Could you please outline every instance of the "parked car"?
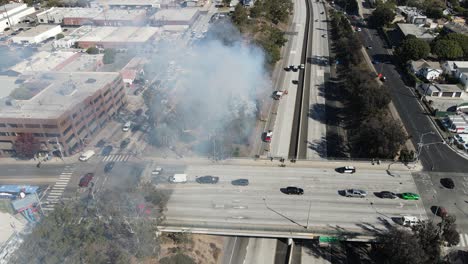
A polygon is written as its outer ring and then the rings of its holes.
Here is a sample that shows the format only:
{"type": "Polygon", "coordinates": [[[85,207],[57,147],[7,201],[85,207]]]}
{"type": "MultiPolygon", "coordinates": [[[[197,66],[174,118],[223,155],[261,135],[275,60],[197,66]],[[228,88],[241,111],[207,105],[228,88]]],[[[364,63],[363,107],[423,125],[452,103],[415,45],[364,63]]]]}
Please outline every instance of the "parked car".
{"type": "Polygon", "coordinates": [[[106,164],[104,168],[104,172],[106,173],[111,171],[115,164],[115,162],[110,162],[106,164]]]}
{"type": "Polygon", "coordinates": [[[370,46],[365,47],[368,49],[372,49],[374,47],[370,46]]]}
{"type": "Polygon", "coordinates": [[[272,141],[271,140],[273,133],[270,129],[269,131],[263,133],[263,141],[268,143],[272,141]]]}
{"type": "Polygon", "coordinates": [[[293,72],[297,72],[298,71],[298,67],[293,65],[290,65],[290,67],[293,72]]]}
{"type": "Polygon", "coordinates": [[[131,121],[129,121],[125,123],[122,129],[122,131],[127,132],[130,130],[132,124],[131,121]]]}
{"type": "Polygon", "coordinates": [[[378,196],[381,198],[394,199],[398,198],[396,197],[398,196],[394,193],[389,191],[381,191],[378,196]]]}
{"type": "Polygon", "coordinates": [[[232,185],[239,186],[245,186],[249,185],[249,180],[247,179],[236,179],[238,180],[234,180],[230,183],[232,183],[232,185]]]}
{"type": "Polygon", "coordinates": [[[345,196],[348,197],[356,197],[363,198],[367,196],[367,192],[363,190],[355,189],[349,189],[345,190],[345,196]]]}
{"type": "Polygon", "coordinates": [[[88,187],[90,182],[91,182],[94,176],[94,174],[92,173],[88,173],[86,174],[81,178],[79,183],[79,187],[88,187]]]}
{"type": "Polygon", "coordinates": [[[284,92],[282,91],[276,91],[274,92],[273,93],[273,99],[278,100],[283,96],[284,92]]]}
{"type": "Polygon", "coordinates": [[[346,166],[338,168],[335,170],[341,173],[348,173],[352,174],[356,172],[356,168],[353,166],[346,166]]]}
{"type": "Polygon", "coordinates": [[[103,147],[105,145],[105,141],[102,139],[101,139],[96,143],[96,147],[99,148],[103,147]]]}
{"type": "Polygon", "coordinates": [[[454,189],[455,185],[454,181],[450,178],[442,178],[441,180],[440,178],[440,183],[446,188],[450,189],[454,189]]]}
{"type": "Polygon", "coordinates": [[[219,177],[213,176],[204,176],[196,178],[196,182],[202,184],[206,184],[210,183],[211,184],[215,184],[219,181],[219,177]]]}
{"type": "Polygon", "coordinates": [[[163,170],[161,167],[158,167],[152,171],[151,174],[151,175],[156,176],[156,175],[160,175],[163,170]]]}
{"type": "Polygon", "coordinates": [[[440,216],[438,217],[444,218],[448,215],[448,211],[445,207],[439,206],[432,206],[431,209],[435,215],[440,216]]]}
{"type": "Polygon", "coordinates": [[[291,186],[284,188],[284,193],[289,195],[293,194],[294,195],[302,195],[304,194],[304,190],[301,188],[291,186]]]}
{"type": "Polygon", "coordinates": [[[127,138],[123,140],[120,145],[120,148],[125,148],[129,145],[130,141],[130,138],[127,138]]]}
{"type": "Polygon", "coordinates": [[[300,70],[304,70],[305,69],[305,65],[303,64],[301,64],[298,66],[300,70]]]}
{"type": "Polygon", "coordinates": [[[420,196],[418,194],[406,192],[407,193],[402,193],[401,195],[402,199],[409,200],[419,200],[420,198],[420,196]]]}

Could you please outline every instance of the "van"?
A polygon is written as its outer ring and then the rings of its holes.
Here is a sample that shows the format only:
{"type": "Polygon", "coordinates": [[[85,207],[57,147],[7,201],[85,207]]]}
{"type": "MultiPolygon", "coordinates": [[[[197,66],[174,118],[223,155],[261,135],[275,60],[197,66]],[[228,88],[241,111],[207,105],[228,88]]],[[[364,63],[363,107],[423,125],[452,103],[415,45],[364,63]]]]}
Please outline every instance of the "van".
{"type": "Polygon", "coordinates": [[[122,129],[124,132],[128,132],[130,130],[131,126],[131,122],[129,121],[125,123],[122,129]]]}
{"type": "Polygon", "coordinates": [[[411,227],[418,224],[420,222],[418,218],[413,216],[402,216],[401,221],[403,226],[406,226],[411,227]]]}
{"type": "Polygon", "coordinates": [[[93,150],[88,150],[84,152],[83,152],[79,158],[80,161],[86,161],[90,159],[91,157],[95,155],[95,151],[93,150]]]}
{"type": "Polygon", "coordinates": [[[174,183],[186,183],[187,181],[187,175],[185,174],[175,174],[169,178],[169,182],[174,183]]]}

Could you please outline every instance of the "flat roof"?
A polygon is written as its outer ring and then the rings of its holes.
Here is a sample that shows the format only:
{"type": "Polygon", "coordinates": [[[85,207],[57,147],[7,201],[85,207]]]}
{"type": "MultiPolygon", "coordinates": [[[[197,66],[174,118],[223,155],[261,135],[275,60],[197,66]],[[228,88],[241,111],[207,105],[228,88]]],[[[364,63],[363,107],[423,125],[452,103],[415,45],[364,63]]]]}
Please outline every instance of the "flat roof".
{"type": "Polygon", "coordinates": [[[463,90],[456,84],[435,84],[435,86],[439,88],[441,92],[463,92],[463,90]]]}
{"type": "Polygon", "coordinates": [[[160,29],[155,27],[95,27],[92,31],[87,34],[79,39],[77,40],[80,42],[119,42],[123,43],[130,42],[145,42],[152,38],[156,33],[160,32],[160,29]]]}
{"type": "Polygon", "coordinates": [[[453,65],[454,63],[458,69],[464,69],[468,68],[468,61],[453,61],[453,65]]]}
{"type": "Polygon", "coordinates": [[[157,21],[161,20],[170,21],[188,21],[192,19],[198,12],[198,8],[181,8],[173,9],[175,8],[171,9],[162,9],[155,13],[152,18],[157,21]]]}
{"type": "Polygon", "coordinates": [[[86,8],[76,7],[72,8],[66,7],[53,7],[53,8],[46,10],[40,14],[38,15],[47,14],[54,16],[70,17],[74,18],[93,18],[101,13],[104,10],[101,8],[86,8]]]}
{"type": "Polygon", "coordinates": [[[64,111],[74,108],[76,105],[81,104],[84,100],[109,83],[115,80],[120,73],[112,72],[47,72],[39,73],[39,72],[29,76],[22,76],[26,78],[19,89],[43,87],[44,88],[31,98],[27,100],[12,100],[11,105],[2,104],[0,107],[0,118],[19,118],[50,119],[60,117],[64,111]]]}
{"type": "Polygon", "coordinates": [[[0,8],[0,14],[2,14],[16,8],[21,6],[26,4],[24,3],[7,3],[9,4],[1,5],[0,8]]]}
{"type": "Polygon", "coordinates": [[[465,25],[458,23],[453,22],[449,22],[445,24],[444,23],[444,28],[445,27],[451,31],[453,31],[453,32],[467,35],[468,33],[468,27],[465,25]]]}
{"type": "Polygon", "coordinates": [[[95,68],[98,63],[102,62],[104,54],[95,54],[79,53],[79,55],[75,57],[68,63],[66,65],[59,69],[57,69],[57,71],[66,72],[90,72],[95,71],[95,68]]]}
{"type": "Polygon", "coordinates": [[[64,62],[68,59],[77,54],[77,52],[73,52],[59,51],[55,52],[41,51],[32,56],[28,59],[24,60],[21,62],[10,68],[10,70],[20,73],[35,71],[50,71],[55,69],[59,65],[64,62]]]}
{"type": "Polygon", "coordinates": [[[160,1],[158,0],[94,0],[95,3],[98,3],[102,5],[110,5],[133,6],[139,6],[148,5],[155,6],[159,6],[160,1]]]}
{"type": "Polygon", "coordinates": [[[17,82],[17,77],[6,76],[0,75],[0,81],[1,85],[0,94],[0,98],[3,98],[9,96],[9,95],[14,89],[19,87],[20,86],[17,82]]]}
{"type": "Polygon", "coordinates": [[[102,12],[93,19],[97,20],[133,20],[138,17],[145,16],[146,16],[146,10],[142,9],[110,9],[102,12]]]}
{"type": "Polygon", "coordinates": [[[431,39],[435,38],[436,35],[431,33],[428,28],[421,27],[417,25],[408,23],[397,23],[397,25],[405,36],[409,35],[413,35],[419,38],[427,39],[431,39]]]}
{"type": "Polygon", "coordinates": [[[60,25],[51,25],[41,24],[37,26],[29,29],[30,30],[25,30],[21,31],[17,36],[14,37],[33,37],[48,31],[58,27],[58,28],[62,28],[61,27],[60,25]]]}

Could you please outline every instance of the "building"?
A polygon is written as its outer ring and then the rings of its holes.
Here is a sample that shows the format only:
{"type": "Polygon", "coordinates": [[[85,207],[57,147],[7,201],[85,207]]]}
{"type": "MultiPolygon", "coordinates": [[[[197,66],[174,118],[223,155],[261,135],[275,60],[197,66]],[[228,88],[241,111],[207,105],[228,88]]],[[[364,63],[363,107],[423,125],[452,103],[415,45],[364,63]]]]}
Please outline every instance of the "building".
{"type": "Polygon", "coordinates": [[[435,33],[433,33],[433,31],[425,27],[419,26],[414,24],[404,23],[397,23],[397,27],[402,37],[405,37],[409,35],[414,35],[416,38],[430,42],[438,35],[435,33]]]}
{"type": "Polygon", "coordinates": [[[54,48],[58,49],[62,48],[63,49],[67,49],[71,48],[75,45],[79,38],[80,38],[93,31],[94,29],[93,27],[89,26],[82,26],[72,32],[63,38],[56,40],[54,40],[52,44],[54,48]]]}
{"type": "Polygon", "coordinates": [[[161,30],[154,27],[94,27],[92,31],[77,40],[77,46],[80,48],[86,49],[90,47],[123,49],[130,48],[140,48],[151,42],[161,30]]]}
{"type": "Polygon", "coordinates": [[[419,76],[421,76],[431,81],[438,79],[442,73],[443,72],[439,62],[435,62],[431,61],[429,62],[423,59],[421,59],[417,61],[411,61],[409,67],[410,65],[410,70],[415,74],[419,76]]]}
{"type": "Polygon", "coordinates": [[[444,63],[443,62],[442,68],[444,73],[448,74],[458,79],[465,89],[465,91],[468,91],[468,61],[448,61],[444,63]]]}
{"type": "Polygon", "coordinates": [[[97,71],[104,65],[103,60],[104,54],[100,53],[101,54],[88,54],[84,52],[79,52],[77,57],[75,56],[59,67],[56,68],[56,71],[69,72],[92,72],[97,71]]]}
{"type": "Polygon", "coordinates": [[[198,8],[173,8],[171,9],[167,9],[159,10],[151,19],[152,25],[158,26],[173,25],[182,25],[191,26],[194,22],[199,16],[199,12],[198,8]]]}
{"type": "Polygon", "coordinates": [[[464,94],[464,92],[458,85],[452,84],[420,83],[417,87],[418,92],[422,95],[424,96],[435,97],[458,98],[462,97],[464,94]]]}
{"type": "Polygon", "coordinates": [[[45,71],[53,71],[61,69],[65,65],[71,61],[80,54],[76,52],[65,52],[61,51],[55,52],[41,51],[36,53],[28,59],[22,61],[9,69],[9,70],[18,74],[18,75],[23,74],[30,72],[45,71]]]}
{"type": "Polygon", "coordinates": [[[144,9],[148,10],[153,9],[157,9],[161,8],[159,0],[95,0],[91,2],[90,3],[91,7],[111,8],[132,9],[144,9]]]}
{"type": "Polygon", "coordinates": [[[16,85],[8,97],[2,99],[0,105],[0,142],[5,150],[5,145],[10,145],[10,152],[13,151],[13,145],[18,135],[22,133],[31,133],[41,145],[42,150],[54,151],[57,147],[56,138],[65,156],[81,151],[86,143],[93,138],[96,134],[126,101],[124,85],[120,74],[111,72],[81,72],[77,73],[63,72],[48,72],[46,73],[36,73],[30,76],[21,76],[15,83],[16,85]]]}
{"type": "Polygon", "coordinates": [[[93,23],[92,19],[102,13],[103,9],[99,8],[70,8],[54,7],[37,14],[37,23],[60,24],[70,26],[88,25],[93,23]]]}
{"type": "Polygon", "coordinates": [[[423,15],[421,11],[415,7],[403,6],[397,6],[396,10],[398,14],[399,14],[404,17],[407,23],[418,24],[416,25],[421,25],[425,24],[427,20],[427,16],[423,15]]]}
{"type": "Polygon", "coordinates": [[[97,26],[142,26],[147,24],[147,11],[143,9],[130,9],[126,10],[122,9],[110,9],[102,12],[97,16],[93,18],[93,24],[97,26]]]}
{"type": "Polygon", "coordinates": [[[17,24],[22,21],[22,18],[35,12],[35,11],[34,7],[28,7],[27,4],[19,3],[9,3],[11,4],[6,4],[2,6],[0,6],[0,32],[3,32],[5,29],[17,24]]]}
{"type": "Polygon", "coordinates": [[[136,57],[132,59],[131,59],[124,68],[120,71],[122,75],[123,81],[125,83],[128,85],[132,85],[135,80],[136,79],[137,79],[140,74],[144,73],[143,68],[145,63],[145,59],[141,57],[136,57]]]}
{"type": "Polygon", "coordinates": [[[453,22],[449,22],[443,25],[445,26],[443,28],[446,32],[451,33],[457,33],[461,34],[468,35],[468,27],[464,24],[457,23],[453,22]]]}
{"type": "Polygon", "coordinates": [[[39,43],[49,38],[55,38],[56,35],[62,32],[62,29],[60,25],[39,25],[39,26],[22,31],[17,35],[11,38],[12,42],[19,44],[34,44],[39,43]]]}

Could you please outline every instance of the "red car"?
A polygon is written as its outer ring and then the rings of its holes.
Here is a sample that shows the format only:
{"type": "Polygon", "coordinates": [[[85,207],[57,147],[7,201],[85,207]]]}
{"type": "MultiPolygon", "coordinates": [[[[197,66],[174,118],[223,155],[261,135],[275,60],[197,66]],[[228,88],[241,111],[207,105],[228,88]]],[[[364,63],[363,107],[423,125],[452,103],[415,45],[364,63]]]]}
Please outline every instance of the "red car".
{"type": "Polygon", "coordinates": [[[79,183],[79,187],[88,187],[89,184],[92,180],[94,176],[94,174],[92,173],[88,173],[86,174],[81,178],[79,183]]]}
{"type": "Polygon", "coordinates": [[[266,132],[264,132],[263,138],[264,136],[264,141],[267,142],[271,142],[271,139],[273,135],[273,132],[270,130],[266,132]]]}

